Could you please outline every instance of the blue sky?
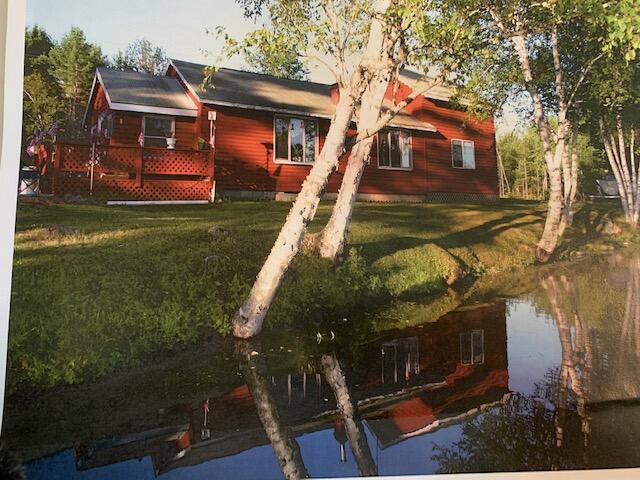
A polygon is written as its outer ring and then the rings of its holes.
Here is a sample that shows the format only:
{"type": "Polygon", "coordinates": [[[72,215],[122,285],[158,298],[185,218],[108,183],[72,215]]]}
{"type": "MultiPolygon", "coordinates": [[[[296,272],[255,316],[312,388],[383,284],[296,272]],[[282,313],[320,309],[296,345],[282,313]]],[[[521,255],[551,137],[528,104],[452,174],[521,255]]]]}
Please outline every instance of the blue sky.
{"type": "MultiPolygon", "coordinates": [[[[240,38],[257,26],[253,21],[243,18],[243,11],[235,0],[155,0],[151,1],[127,0],[54,0],[27,0],[27,26],[37,24],[44,28],[55,40],[59,40],[72,26],[81,27],[89,41],[100,46],[105,54],[112,56],[137,38],[143,37],[164,48],[170,57],[194,62],[213,63],[223,43],[206,30],[212,31],[218,26],[224,26],[233,37],[240,38]]],[[[324,69],[312,68],[311,79],[330,83],[331,79],[324,69]]],[[[243,66],[242,58],[236,57],[226,62],[225,66],[239,68],[243,66]]]]}
{"type": "MultiPolygon", "coordinates": [[[[206,51],[217,54],[222,44],[213,35],[205,33],[220,25],[225,26],[232,35],[240,37],[255,27],[252,21],[245,20],[240,7],[233,0],[157,0],[149,1],[127,0],[54,0],[27,0],[27,22],[29,26],[37,24],[44,28],[55,40],[59,40],[72,26],[81,27],[89,41],[100,46],[106,55],[113,56],[119,49],[123,49],[136,38],[143,37],[164,48],[170,57],[191,61],[211,63],[215,57],[207,56],[206,51]]],[[[240,67],[243,61],[238,58],[231,61],[228,66],[240,67]]]]}
{"type": "MultiPolygon", "coordinates": [[[[213,64],[223,44],[212,34],[208,34],[207,30],[213,31],[217,26],[224,26],[233,37],[240,38],[257,26],[252,21],[244,19],[242,10],[235,0],[143,0],[27,0],[27,26],[39,24],[57,41],[73,26],[81,27],[89,41],[100,46],[105,54],[111,57],[137,38],[143,37],[164,48],[169,57],[208,64],[213,64]]],[[[503,120],[497,122],[498,135],[513,129],[518,118],[509,105],[503,120]]],[[[310,80],[333,83],[332,75],[323,67],[310,65],[310,80]]],[[[224,67],[243,68],[242,58],[237,57],[225,62],[224,67]]]]}

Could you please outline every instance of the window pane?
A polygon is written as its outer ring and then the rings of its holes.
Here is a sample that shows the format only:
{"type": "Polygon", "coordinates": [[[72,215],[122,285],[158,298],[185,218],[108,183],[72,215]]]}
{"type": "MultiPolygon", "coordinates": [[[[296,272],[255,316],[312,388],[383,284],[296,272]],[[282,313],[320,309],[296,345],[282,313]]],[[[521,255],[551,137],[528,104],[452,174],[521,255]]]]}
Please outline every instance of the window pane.
{"type": "Polygon", "coordinates": [[[472,363],[471,338],[471,332],[461,333],[459,337],[460,339],[460,355],[461,363],[464,365],[472,363]]]}
{"type": "Polygon", "coordinates": [[[452,144],[453,166],[459,168],[463,168],[464,166],[463,160],[462,143],[457,140],[453,140],[452,144]]]}
{"type": "Polygon", "coordinates": [[[173,136],[173,119],[169,118],[153,117],[145,117],[145,136],[160,137],[169,137],[173,136]]]}
{"type": "Polygon", "coordinates": [[[305,127],[305,162],[311,163],[315,161],[316,143],[316,123],[313,121],[307,121],[304,123],[305,127]]]}
{"type": "Polygon", "coordinates": [[[400,134],[399,130],[392,130],[390,133],[390,152],[391,166],[395,168],[400,168],[402,165],[401,155],[400,134]]]}
{"type": "Polygon", "coordinates": [[[471,141],[464,141],[464,167],[467,168],[471,168],[471,169],[475,168],[474,147],[474,143],[471,141]]]}
{"type": "Polygon", "coordinates": [[[379,156],[378,161],[378,166],[386,166],[386,167],[390,166],[389,159],[389,155],[388,130],[381,130],[378,135],[379,144],[378,153],[379,156]]]}
{"type": "Polygon", "coordinates": [[[293,162],[302,162],[304,149],[303,145],[304,139],[304,122],[299,119],[290,119],[290,133],[291,145],[290,160],[293,162]]]}
{"type": "Polygon", "coordinates": [[[409,133],[402,131],[400,135],[401,145],[401,168],[411,168],[411,143],[409,133]]]}
{"type": "Polygon", "coordinates": [[[484,345],[483,330],[474,330],[472,333],[472,340],[473,364],[479,364],[484,362],[484,345]]]}
{"type": "Polygon", "coordinates": [[[275,150],[277,159],[283,159],[288,160],[288,140],[289,136],[288,129],[288,121],[280,118],[276,118],[275,123],[275,150]]]}

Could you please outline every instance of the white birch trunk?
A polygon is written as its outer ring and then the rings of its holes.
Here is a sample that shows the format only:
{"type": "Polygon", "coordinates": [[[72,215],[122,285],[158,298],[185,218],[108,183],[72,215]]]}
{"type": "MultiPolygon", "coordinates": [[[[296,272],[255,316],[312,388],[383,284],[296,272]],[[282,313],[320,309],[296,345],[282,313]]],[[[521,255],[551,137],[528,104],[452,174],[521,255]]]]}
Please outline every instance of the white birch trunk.
{"type": "Polygon", "coordinates": [[[320,362],[323,374],[334,394],[336,402],[345,426],[345,431],[359,471],[360,476],[377,476],[378,474],[376,465],[370,450],[365,432],[356,407],[355,407],[343,372],[338,361],[334,355],[322,355],[320,362]]]}
{"type": "Polygon", "coordinates": [[[250,343],[239,341],[235,346],[243,375],[253,399],[256,411],[268,439],[271,444],[285,479],[290,480],[297,480],[310,477],[303,461],[299,446],[289,428],[282,424],[275,401],[270,391],[266,368],[263,354],[253,355],[255,346],[250,343]]]}
{"type": "MultiPolygon", "coordinates": [[[[359,185],[366,165],[369,161],[372,147],[376,137],[371,136],[356,144],[351,152],[334,207],[329,221],[320,234],[319,245],[319,253],[322,258],[331,259],[335,264],[343,258],[347,242],[348,231],[357,196],[359,185]]],[[[374,128],[379,120],[382,104],[389,80],[389,72],[377,76],[363,96],[358,121],[358,132],[374,128]]]]}
{"type": "MultiPolygon", "coordinates": [[[[549,186],[550,190],[547,214],[543,233],[536,250],[536,260],[542,263],[547,262],[555,250],[559,239],[560,233],[559,229],[562,216],[563,204],[563,186],[561,170],[561,160],[566,132],[566,109],[561,105],[559,114],[558,139],[554,153],[551,146],[551,131],[540,94],[534,84],[525,37],[521,33],[510,37],[516,51],[524,78],[526,87],[532,99],[534,110],[534,119],[542,145],[542,149],[549,177],[549,186]]],[[[556,76],[562,81],[561,74],[556,76]]]]}
{"type": "Polygon", "coordinates": [[[261,330],[263,322],[285,274],[293,259],[299,250],[308,224],[312,221],[329,178],[338,166],[338,159],[343,152],[345,139],[353,114],[354,105],[364,91],[371,76],[369,69],[376,66],[380,51],[389,32],[383,28],[380,17],[389,7],[391,0],[377,0],[375,7],[377,15],[373,18],[366,49],[350,80],[347,88],[341,89],[340,96],[323,148],[305,181],[269,254],[256,278],[248,297],[232,318],[233,334],[240,338],[248,338],[258,334],[261,330]]]}
{"type": "Polygon", "coordinates": [[[622,207],[626,221],[632,228],[637,229],[640,215],[640,190],[638,186],[638,167],[636,163],[635,146],[635,133],[632,129],[629,138],[629,157],[626,153],[627,148],[622,121],[618,115],[614,127],[610,127],[603,117],[599,120],[600,134],[610,166],[617,183],[622,207]],[[616,133],[611,133],[612,129],[616,133]]]}

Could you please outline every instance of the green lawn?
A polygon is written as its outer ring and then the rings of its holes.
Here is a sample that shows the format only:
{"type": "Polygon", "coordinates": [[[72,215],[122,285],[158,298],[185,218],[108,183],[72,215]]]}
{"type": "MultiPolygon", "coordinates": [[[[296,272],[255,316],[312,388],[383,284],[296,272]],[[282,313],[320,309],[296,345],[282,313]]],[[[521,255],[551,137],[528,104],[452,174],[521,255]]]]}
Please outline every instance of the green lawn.
{"type": "MultiPolygon", "coordinates": [[[[277,202],[228,202],[209,206],[113,207],[86,205],[20,205],[18,212],[12,293],[9,356],[9,389],[31,386],[43,388],[62,382],[70,383],[142,362],[153,353],[229,331],[229,317],[245,296],[291,205],[277,202]],[[208,232],[213,225],[223,227],[215,235],[208,232]]],[[[533,246],[541,231],[544,214],[544,204],[507,202],[492,206],[449,204],[357,204],[351,234],[351,254],[345,265],[336,268],[310,255],[302,255],[293,265],[267,319],[267,328],[283,327],[303,321],[311,310],[342,316],[398,298],[406,298],[446,291],[445,279],[455,270],[478,275],[526,266],[532,263],[533,246]]],[[[330,214],[331,204],[322,204],[311,231],[319,230],[330,214]]]]}

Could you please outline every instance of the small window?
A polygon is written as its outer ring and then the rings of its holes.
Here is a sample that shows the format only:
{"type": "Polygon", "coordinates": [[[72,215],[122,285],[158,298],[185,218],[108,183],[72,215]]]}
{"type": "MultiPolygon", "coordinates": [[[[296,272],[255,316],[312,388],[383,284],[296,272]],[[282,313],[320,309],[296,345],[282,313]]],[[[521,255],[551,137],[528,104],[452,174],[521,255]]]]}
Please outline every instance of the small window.
{"type": "Polygon", "coordinates": [[[98,120],[97,131],[99,136],[107,140],[111,138],[113,132],[114,118],[114,114],[110,112],[110,114],[99,117],[98,120]]]}
{"type": "Polygon", "coordinates": [[[474,330],[460,334],[460,356],[461,364],[465,365],[476,364],[480,364],[484,363],[484,330],[474,330]]]}
{"type": "Polygon", "coordinates": [[[452,160],[454,168],[475,169],[475,157],[474,142],[465,140],[452,140],[452,160]]]}
{"type": "Polygon", "coordinates": [[[143,118],[144,147],[153,147],[166,148],[167,146],[166,138],[170,138],[175,136],[175,121],[172,117],[156,116],[145,115],[143,118]]]}
{"type": "Polygon", "coordinates": [[[281,162],[306,163],[314,163],[317,149],[317,122],[313,120],[296,118],[282,117],[275,117],[274,131],[275,149],[275,160],[281,162]]]}
{"type": "Polygon", "coordinates": [[[378,137],[378,168],[401,169],[412,170],[412,154],[411,137],[407,131],[396,129],[386,129],[379,132],[378,137]]]}

